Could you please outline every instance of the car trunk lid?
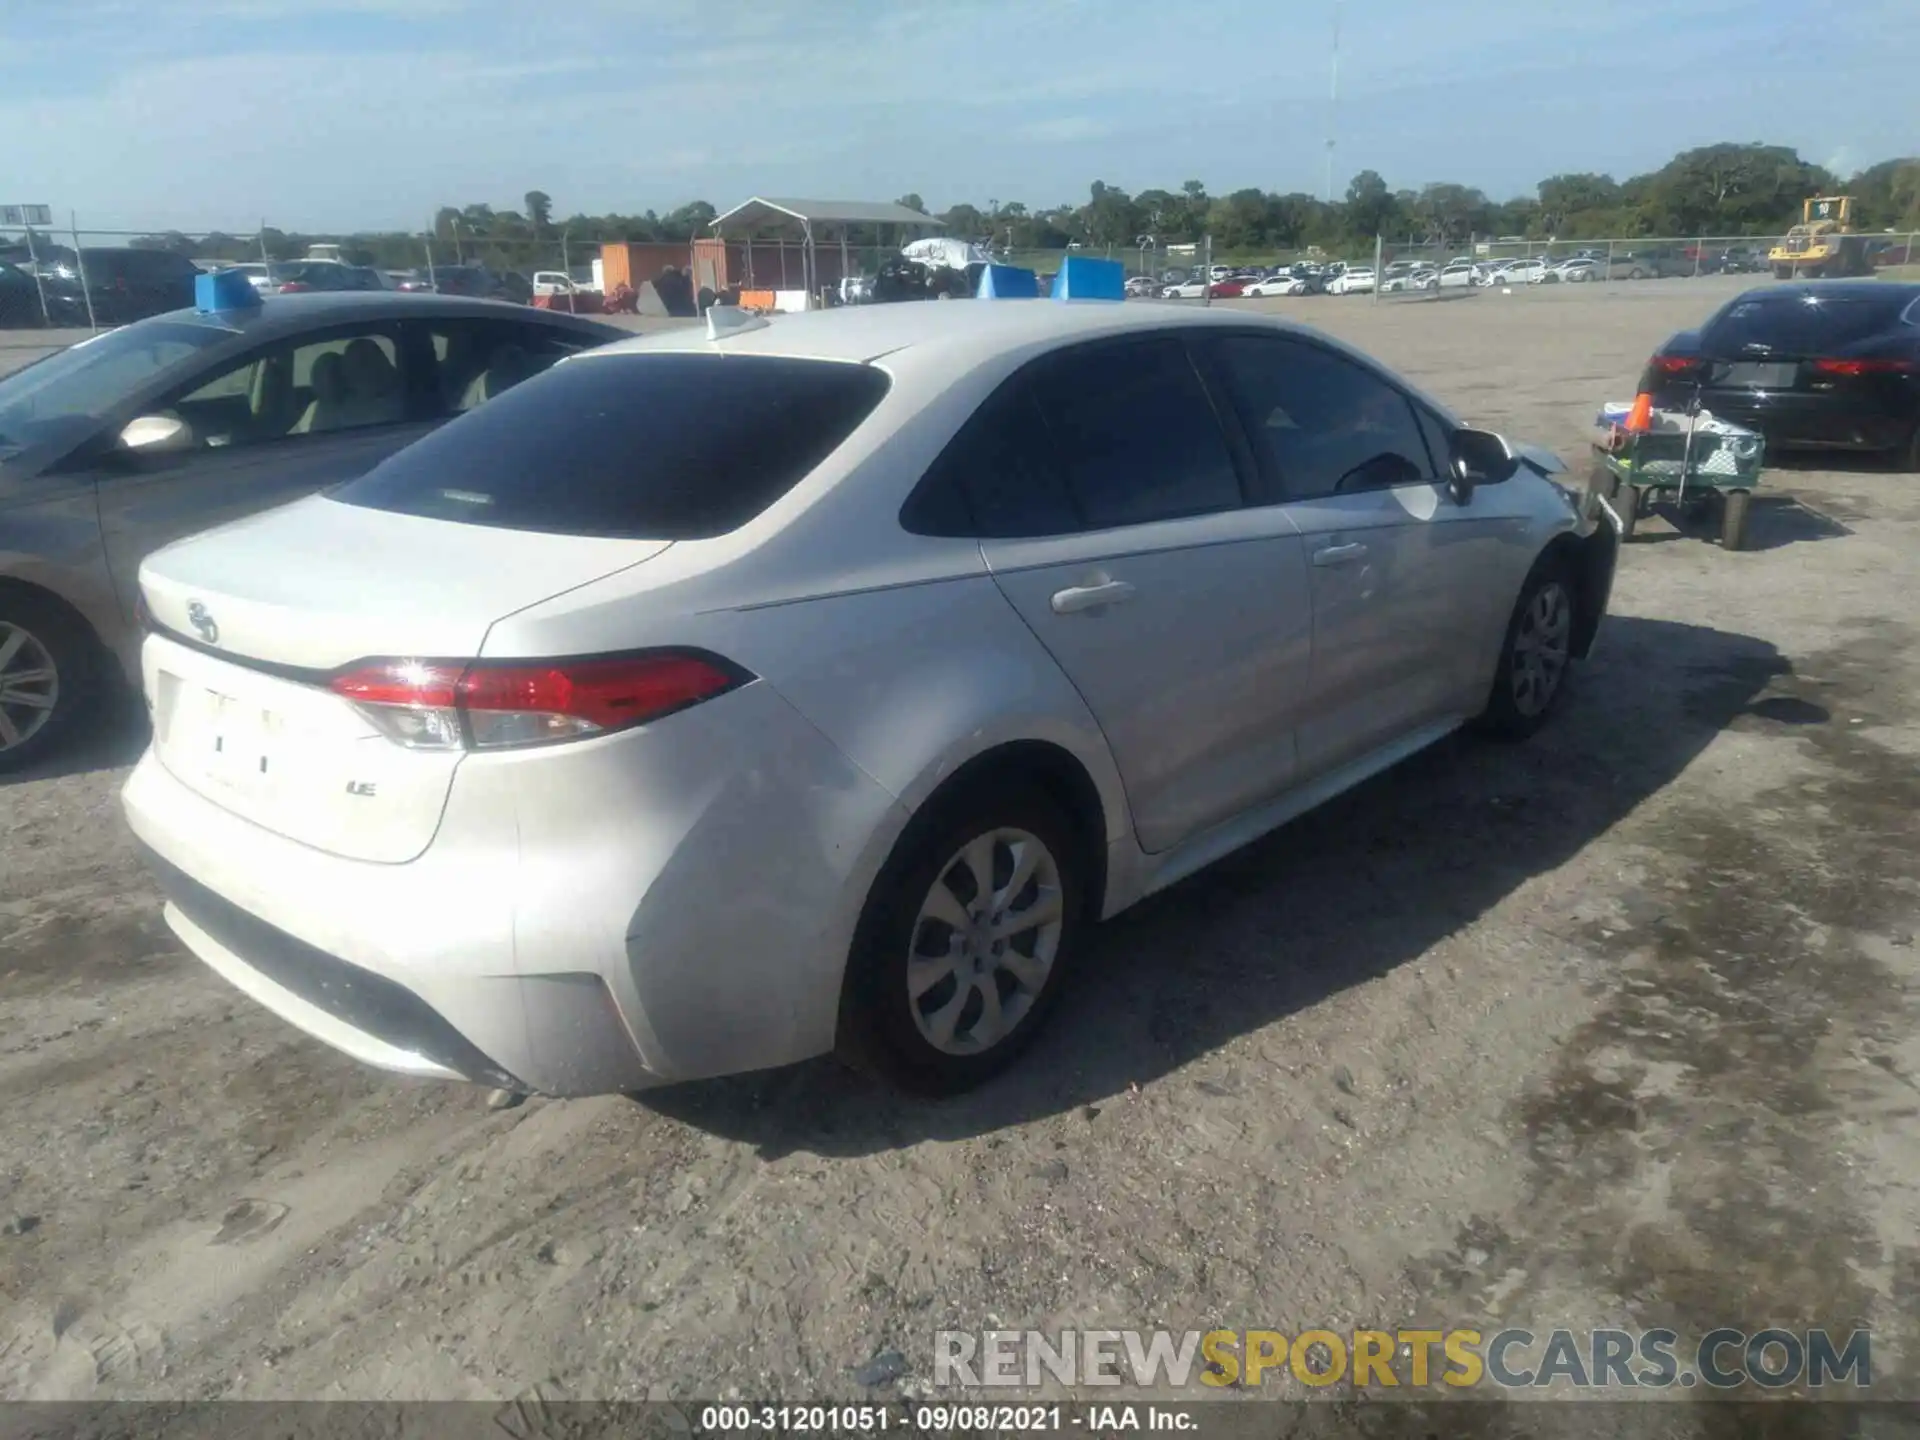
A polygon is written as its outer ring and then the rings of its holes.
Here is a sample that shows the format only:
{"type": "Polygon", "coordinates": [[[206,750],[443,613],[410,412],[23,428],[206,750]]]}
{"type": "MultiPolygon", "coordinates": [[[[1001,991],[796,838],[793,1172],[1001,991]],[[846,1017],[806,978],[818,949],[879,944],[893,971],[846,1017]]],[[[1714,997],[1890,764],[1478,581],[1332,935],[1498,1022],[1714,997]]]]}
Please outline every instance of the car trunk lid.
{"type": "Polygon", "coordinates": [[[388,738],[354,704],[325,688],[330,673],[372,657],[464,660],[477,656],[494,621],[652,557],[668,547],[664,541],[598,539],[498,529],[388,513],[316,497],[170,546],[149,557],[141,571],[142,604],[154,628],[142,659],[157,758],[181,783],[215,804],[279,835],[347,858],[398,864],[417,857],[433,839],[464,750],[410,749],[388,738]]]}
{"type": "Polygon", "coordinates": [[[1824,294],[1817,290],[1791,291],[1735,301],[1700,333],[1701,380],[1708,389],[1826,392],[1856,376],[1883,374],[1885,360],[1872,354],[1874,337],[1893,325],[1902,297],[1846,293],[1824,294]]]}

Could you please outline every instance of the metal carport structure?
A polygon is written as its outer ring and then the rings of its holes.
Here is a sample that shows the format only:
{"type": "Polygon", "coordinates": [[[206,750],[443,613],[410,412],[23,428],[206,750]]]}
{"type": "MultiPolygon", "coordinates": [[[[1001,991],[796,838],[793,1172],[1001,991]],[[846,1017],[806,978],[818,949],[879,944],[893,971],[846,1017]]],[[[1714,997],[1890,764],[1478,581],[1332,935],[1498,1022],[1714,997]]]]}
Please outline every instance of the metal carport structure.
{"type": "Polygon", "coordinates": [[[927,214],[893,203],[754,197],[715,218],[710,227],[716,236],[724,239],[723,226],[746,232],[749,268],[753,232],[773,230],[800,237],[804,288],[811,297],[817,290],[816,246],[823,234],[838,230],[843,275],[847,274],[849,262],[848,229],[855,225],[891,225],[922,230],[943,228],[942,223],[927,214]]]}

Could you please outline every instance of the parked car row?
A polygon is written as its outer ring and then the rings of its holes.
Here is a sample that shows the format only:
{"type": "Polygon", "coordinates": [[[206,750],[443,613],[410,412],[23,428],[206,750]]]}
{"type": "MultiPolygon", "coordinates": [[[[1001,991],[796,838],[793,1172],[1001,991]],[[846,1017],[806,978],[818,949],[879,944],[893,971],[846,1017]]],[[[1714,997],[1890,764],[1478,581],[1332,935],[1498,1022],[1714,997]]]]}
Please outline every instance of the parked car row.
{"type": "Polygon", "coordinates": [[[121,324],[191,304],[196,277],[201,273],[190,260],[173,252],[119,247],[55,248],[35,261],[12,262],[33,288],[34,302],[21,323],[38,323],[43,295],[47,322],[60,327],[121,324]]]}
{"type": "Polygon", "coordinates": [[[1696,251],[1656,246],[1639,248],[1587,249],[1564,255],[1491,258],[1457,256],[1443,263],[1418,259],[1397,259],[1385,267],[1379,288],[1386,293],[1472,287],[1586,283],[1602,280],[1637,280],[1712,273],[1744,273],[1764,268],[1764,257],[1737,247],[1709,255],[1696,255],[1696,251]]]}
{"type": "Polygon", "coordinates": [[[0,260],[0,328],[16,328],[37,325],[42,321],[38,288],[33,276],[16,264],[0,260]]]}
{"type": "Polygon", "coordinates": [[[1319,263],[1304,261],[1283,266],[1257,267],[1194,267],[1191,271],[1169,270],[1158,279],[1136,275],[1128,284],[1129,295],[1176,299],[1295,296],[1315,294],[1371,293],[1375,283],[1372,267],[1350,266],[1344,262],[1319,263]]]}
{"type": "Polygon", "coordinates": [[[395,288],[407,293],[434,293],[529,304],[534,296],[534,286],[526,276],[514,271],[495,271],[483,265],[452,265],[411,272],[399,281],[395,288]]]}
{"type": "Polygon", "coordinates": [[[517,272],[498,272],[481,265],[458,264],[392,273],[331,259],[311,259],[302,261],[244,264],[232,267],[242,271],[262,294],[392,290],[407,293],[433,293],[530,303],[535,292],[532,282],[517,272]]]}

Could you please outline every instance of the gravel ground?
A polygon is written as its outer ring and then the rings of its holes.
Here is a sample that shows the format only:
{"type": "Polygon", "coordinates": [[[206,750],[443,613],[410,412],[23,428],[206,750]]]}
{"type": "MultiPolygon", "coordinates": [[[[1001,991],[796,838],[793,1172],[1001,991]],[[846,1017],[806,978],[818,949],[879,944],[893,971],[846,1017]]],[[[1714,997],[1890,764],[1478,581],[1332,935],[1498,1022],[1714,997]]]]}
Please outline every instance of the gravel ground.
{"type": "MultiPolygon", "coordinates": [[[[0,787],[0,1396],[57,1398],[774,1397],[911,1394],[928,1382],[936,1328],[1479,1326],[1873,1326],[1875,1393],[1913,1395],[1920,1260],[1920,1032],[1916,1032],[1920,497],[1915,480],[1866,466],[1775,471],[1739,555],[1655,520],[1625,552],[1603,647],[1553,727],[1518,749],[1452,740],[1097,931],[1078,990],[1028,1064],[976,1096],[937,1106],[898,1099],[826,1063],[646,1095],[488,1109],[479,1091],[371,1074],[301,1036],[214,979],[170,940],[119,815],[116,794],[141,738],[122,724],[51,768],[0,787]],[[905,1375],[873,1391],[853,1371],[893,1350],[905,1375]]],[[[1731,293],[1728,282],[1670,282],[1448,300],[1248,302],[1316,322],[1395,364],[1478,422],[1545,442],[1580,464],[1596,404],[1628,395],[1648,348],[1731,293]]],[[[0,367],[32,352],[0,335],[0,367]]]]}

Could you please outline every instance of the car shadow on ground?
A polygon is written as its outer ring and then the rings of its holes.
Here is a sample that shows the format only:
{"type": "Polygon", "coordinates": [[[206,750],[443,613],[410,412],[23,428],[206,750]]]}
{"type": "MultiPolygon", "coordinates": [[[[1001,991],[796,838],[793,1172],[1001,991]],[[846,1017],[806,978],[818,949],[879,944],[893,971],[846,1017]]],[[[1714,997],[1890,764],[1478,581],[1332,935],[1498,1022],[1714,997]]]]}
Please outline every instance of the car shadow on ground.
{"type": "MultiPolygon", "coordinates": [[[[1768,551],[1795,544],[1847,537],[1855,533],[1848,525],[1792,496],[1754,493],[1743,549],[1747,551],[1768,551]]],[[[1659,544],[1683,539],[1716,544],[1720,533],[1721,513],[1717,504],[1710,504],[1698,513],[1690,513],[1688,507],[1660,501],[1650,511],[1673,528],[1665,531],[1636,530],[1630,545],[1659,544]]]]}
{"type": "Polygon", "coordinates": [[[831,1155],[865,1154],[928,1139],[963,1139],[1092,1105],[1204,1059],[1223,1044],[1409,962],[1498,904],[1528,879],[1558,867],[1678,777],[1715,736],[1733,724],[1761,727],[1825,724],[1825,708],[1791,694],[1792,668],[1771,644],[1753,637],[1678,621],[1614,617],[1554,722],[1530,743],[1508,747],[1458,735],[1090,932],[1053,1023],[1017,1066],[976,1093],[939,1103],[899,1095],[830,1062],[646,1092],[636,1102],[706,1131],[756,1145],[768,1158],[798,1150],[831,1155]]]}
{"type": "Polygon", "coordinates": [[[1881,453],[1819,450],[1769,451],[1763,456],[1767,470],[1794,472],[1821,472],[1881,476],[1899,478],[1902,473],[1890,456],[1881,453]]]}
{"type": "Polygon", "coordinates": [[[92,714],[80,720],[78,730],[43,759],[18,770],[0,773],[0,792],[10,785],[49,780],[134,765],[151,737],[145,707],[127,686],[116,685],[92,714]]]}

